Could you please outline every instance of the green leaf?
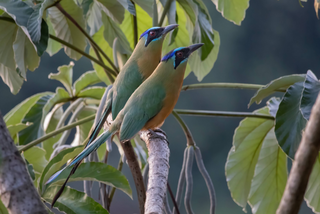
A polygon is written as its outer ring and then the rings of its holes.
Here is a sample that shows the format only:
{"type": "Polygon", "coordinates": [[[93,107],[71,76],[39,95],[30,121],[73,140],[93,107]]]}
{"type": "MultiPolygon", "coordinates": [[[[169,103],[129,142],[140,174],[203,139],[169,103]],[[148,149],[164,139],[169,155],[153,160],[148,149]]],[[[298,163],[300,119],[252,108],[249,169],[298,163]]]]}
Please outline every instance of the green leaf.
{"type": "Polygon", "coordinates": [[[304,83],[304,87],[301,100],[301,107],[300,105],[301,111],[305,119],[309,120],[311,112],[311,110],[318,96],[320,89],[320,83],[316,76],[315,75],[311,70],[308,70],[306,78],[304,83]]]}
{"type": "Polygon", "coordinates": [[[64,85],[68,92],[69,92],[70,96],[73,96],[72,84],[73,70],[74,62],[71,61],[69,64],[70,65],[65,65],[58,67],[58,73],[50,73],[49,75],[49,79],[54,79],[59,81],[64,85]]]}
{"type": "MultiPolygon", "coordinates": [[[[108,214],[108,211],[103,208],[100,204],[90,197],[84,193],[71,188],[67,186],[66,186],[62,194],[57,201],[54,207],[58,208],[60,211],[65,213],[72,214],[108,214]]],[[[56,193],[61,187],[62,186],[52,186],[44,193],[43,197],[47,202],[51,203],[56,193]]]]}
{"type": "MultiPolygon", "coordinates": [[[[88,122],[77,126],[77,130],[73,141],[71,145],[74,146],[82,145],[83,143],[89,135],[89,133],[93,124],[93,120],[88,122]]],[[[80,120],[87,117],[92,115],[95,114],[95,111],[91,109],[84,109],[78,114],[77,119],[78,120],[80,120]]]]}
{"type": "Polygon", "coordinates": [[[133,4],[130,0],[118,0],[119,3],[128,11],[133,15],[136,16],[136,12],[135,8],[133,4]]]}
{"type": "Polygon", "coordinates": [[[41,173],[47,164],[48,162],[45,157],[46,151],[43,149],[37,146],[35,146],[23,152],[25,159],[32,165],[35,172],[41,173]]]}
{"type": "Polygon", "coordinates": [[[276,117],[277,112],[281,101],[280,98],[276,97],[273,97],[269,99],[267,103],[267,107],[268,105],[270,115],[273,115],[271,116],[276,117]]]}
{"type": "MultiPolygon", "coordinates": [[[[113,186],[122,191],[132,198],[132,191],[130,187],[129,183],[125,176],[119,171],[113,167],[99,162],[90,162],[86,163],[82,163],[78,168],[74,174],[70,177],[69,181],[79,181],[88,180],[101,182],[111,186],[113,186]]],[[[63,184],[65,180],[69,175],[71,171],[71,167],[65,170],[55,179],[54,184],[63,184]]]]}
{"type": "Polygon", "coordinates": [[[26,35],[34,45],[35,49],[36,49],[39,56],[41,56],[46,49],[47,45],[48,37],[48,28],[45,22],[42,22],[40,28],[29,28],[28,30],[28,25],[32,24],[34,21],[33,17],[30,21],[31,16],[34,12],[34,11],[29,5],[24,2],[20,0],[5,0],[0,2],[0,8],[7,12],[15,21],[18,26],[20,26],[26,35]],[[34,35],[39,34],[40,32],[41,37],[34,37],[34,35]],[[39,32],[34,32],[37,31],[39,32]]]}
{"type": "Polygon", "coordinates": [[[287,179],[287,158],[285,153],[281,149],[278,144],[275,135],[273,127],[267,134],[264,138],[258,160],[255,168],[255,172],[252,180],[251,187],[249,195],[249,203],[252,208],[252,212],[256,214],[275,213],[281,200],[285,187],[287,179]]]}
{"type": "Polygon", "coordinates": [[[108,42],[110,47],[114,46],[113,45],[114,39],[117,38],[121,48],[121,53],[130,55],[132,52],[132,50],[128,41],[125,35],[117,24],[111,19],[105,15],[103,13],[102,17],[102,21],[104,25],[104,37],[107,42],[108,42]]]}
{"type": "Polygon", "coordinates": [[[0,199],[0,213],[3,214],[9,214],[8,211],[0,199]]]}
{"type": "Polygon", "coordinates": [[[95,87],[90,87],[83,90],[78,94],[78,97],[88,97],[100,100],[104,93],[106,88],[97,86],[95,87]]]}
{"type": "Polygon", "coordinates": [[[90,35],[94,35],[101,27],[103,23],[102,22],[102,12],[100,6],[95,2],[97,1],[90,0],[89,1],[85,1],[90,5],[88,8],[87,19],[87,23],[90,28],[90,35]],[[89,3],[90,2],[92,3],[89,3]]]}
{"type": "Polygon", "coordinates": [[[26,166],[27,164],[27,169],[29,174],[33,181],[34,179],[35,181],[35,174],[32,164],[30,164],[25,158],[26,166]]]}
{"type": "Polygon", "coordinates": [[[45,183],[50,177],[51,176],[61,168],[68,160],[73,158],[77,155],[83,150],[83,146],[77,146],[79,147],[74,147],[66,149],[62,151],[57,155],[51,159],[42,172],[39,185],[40,193],[43,193],[45,189],[42,187],[45,187],[45,183]]]}
{"type": "MultiPolygon", "coordinates": [[[[55,105],[53,109],[46,115],[43,126],[44,126],[44,130],[46,134],[47,134],[55,130],[56,130],[58,124],[63,114],[63,109],[61,105],[55,105]]],[[[44,141],[42,145],[46,152],[46,159],[49,160],[52,153],[54,149],[53,146],[60,138],[62,135],[62,133],[59,134],[54,136],[44,141]]]]}
{"type": "MultiPolygon", "coordinates": [[[[85,37],[77,27],[66,17],[55,7],[50,7],[47,11],[54,30],[56,35],[61,39],[75,46],[81,50],[85,51],[86,46],[86,42],[85,37]]],[[[60,3],[64,10],[73,17],[74,20],[85,30],[85,23],[82,11],[82,9],[77,6],[74,1],[61,1],[60,3]]],[[[66,54],[71,58],[75,60],[80,59],[82,55],[75,51],[65,46],[64,49],[66,54]]]]}
{"type": "Polygon", "coordinates": [[[48,95],[52,95],[52,92],[42,92],[44,93],[39,93],[32,96],[26,99],[22,102],[16,106],[5,115],[4,118],[5,121],[7,126],[12,125],[14,125],[22,122],[22,121],[25,116],[36,102],[42,97],[48,95]]]}
{"type": "MultiPolygon", "coordinates": [[[[133,0],[133,2],[134,2],[138,5],[146,12],[147,12],[150,17],[153,17],[153,7],[154,1],[152,0],[133,0]]],[[[138,13],[137,18],[140,15],[139,11],[137,11],[137,15],[138,13]]]]}
{"type": "Polygon", "coordinates": [[[114,0],[94,0],[103,12],[109,16],[112,20],[117,22],[118,23],[122,23],[122,22],[124,18],[124,12],[125,12],[124,8],[118,1],[114,0]]]}
{"type": "Polygon", "coordinates": [[[33,71],[38,67],[40,62],[40,58],[37,54],[36,49],[35,51],[34,47],[26,35],[21,28],[19,28],[16,34],[16,38],[13,44],[14,54],[14,58],[18,68],[19,68],[19,74],[25,79],[26,79],[26,75],[27,69],[33,71]]]}
{"type": "Polygon", "coordinates": [[[48,94],[43,96],[39,99],[36,102],[30,109],[23,119],[21,123],[26,123],[28,122],[33,124],[20,132],[19,137],[19,145],[24,145],[42,136],[43,134],[41,131],[41,124],[42,112],[43,108],[51,97],[53,96],[52,94],[48,94]]]}
{"type": "Polygon", "coordinates": [[[246,11],[249,6],[249,0],[212,0],[212,2],[216,5],[216,9],[221,13],[224,18],[234,23],[234,24],[241,25],[241,22],[244,20],[246,11]]]}
{"type": "MultiPolygon", "coordinates": [[[[263,143],[267,135],[274,126],[274,122],[272,120],[257,118],[246,118],[242,120],[237,128],[233,137],[233,145],[229,153],[225,169],[226,173],[227,183],[232,197],[235,202],[245,210],[250,191],[252,184],[252,180],[254,176],[255,169],[258,162],[260,151],[263,143]]],[[[253,113],[269,114],[267,106],[263,108],[255,111],[253,113]]]]}
{"type": "Polygon", "coordinates": [[[251,99],[248,105],[249,108],[255,101],[258,104],[260,104],[263,99],[270,95],[274,93],[278,90],[280,89],[284,90],[286,89],[293,84],[297,82],[301,82],[304,81],[305,77],[305,75],[303,74],[295,74],[291,75],[283,76],[272,81],[266,85],[260,88],[254,95],[251,99]]]}
{"type": "Polygon", "coordinates": [[[305,127],[307,120],[303,116],[300,109],[300,105],[301,97],[303,89],[303,82],[297,82],[290,86],[284,96],[279,106],[276,116],[275,127],[275,131],[277,139],[279,144],[287,155],[293,159],[296,151],[300,143],[302,136],[302,132],[305,127]]]}
{"type": "Polygon", "coordinates": [[[98,76],[96,72],[97,71],[90,71],[83,73],[74,83],[73,87],[74,89],[74,95],[78,95],[80,91],[87,87],[87,86],[96,84],[101,82],[101,81],[98,76]]]}
{"type": "MultiPolygon", "coordinates": [[[[55,54],[62,48],[61,43],[57,42],[54,40],[53,39],[49,39],[48,41],[48,45],[46,51],[50,56],[53,56],[55,54]]],[[[47,19],[47,23],[49,30],[49,34],[53,34],[51,35],[56,36],[56,34],[54,30],[51,22],[50,19],[47,19]]]]}
{"type": "Polygon", "coordinates": [[[24,123],[17,123],[19,124],[11,125],[7,126],[8,131],[10,132],[10,137],[11,135],[12,139],[14,139],[18,133],[19,132],[28,127],[33,124],[31,123],[22,124],[24,123]]]}
{"type": "Polygon", "coordinates": [[[320,198],[320,194],[319,190],[320,186],[320,156],[318,155],[311,174],[309,180],[306,192],[304,197],[308,206],[311,208],[314,213],[319,213],[320,211],[320,202],[319,204],[320,198]]]}
{"type": "Polygon", "coordinates": [[[0,20],[0,29],[7,29],[2,33],[0,35],[0,75],[3,81],[10,89],[11,93],[16,94],[18,93],[22,85],[24,80],[22,76],[19,75],[19,72],[16,71],[16,64],[14,59],[14,55],[13,44],[15,40],[18,27],[14,24],[13,23],[2,20],[0,20]]]}

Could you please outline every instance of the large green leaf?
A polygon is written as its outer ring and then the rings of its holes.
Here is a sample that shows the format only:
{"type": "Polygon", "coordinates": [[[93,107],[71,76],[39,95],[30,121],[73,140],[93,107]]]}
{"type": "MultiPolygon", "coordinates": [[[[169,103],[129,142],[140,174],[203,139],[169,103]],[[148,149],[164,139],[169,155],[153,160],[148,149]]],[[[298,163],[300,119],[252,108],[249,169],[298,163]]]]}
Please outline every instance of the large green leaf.
{"type": "Polygon", "coordinates": [[[311,174],[309,180],[306,192],[304,196],[308,206],[312,209],[314,213],[320,213],[320,189],[320,155],[318,155],[311,174]]]}
{"type": "MultiPolygon", "coordinates": [[[[103,208],[100,204],[90,197],[84,193],[71,188],[67,186],[64,190],[62,194],[56,202],[54,206],[56,208],[65,213],[70,214],[108,214],[108,211],[103,208]]],[[[48,202],[51,203],[56,193],[61,187],[56,185],[57,186],[52,186],[46,190],[46,191],[42,197],[48,202]]]]}
{"type": "Polygon", "coordinates": [[[97,71],[90,71],[83,73],[74,83],[73,85],[74,95],[78,95],[80,91],[87,87],[87,86],[96,84],[100,82],[102,82],[101,81],[98,76],[96,72],[97,71]]]}
{"type": "Polygon", "coordinates": [[[48,27],[45,22],[37,23],[35,23],[36,21],[33,16],[34,10],[26,3],[20,0],[4,0],[0,2],[0,8],[7,12],[15,21],[18,26],[20,26],[26,35],[34,45],[35,49],[36,49],[39,56],[41,56],[46,49],[47,48],[48,34],[48,27]],[[29,27],[28,29],[28,25],[31,26],[38,25],[39,23],[39,27],[29,27]]]}
{"type": "Polygon", "coordinates": [[[5,115],[4,118],[5,121],[7,126],[12,125],[14,125],[22,122],[22,121],[25,116],[36,102],[42,97],[48,95],[52,95],[52,92],[42,92],[44,93],[39,93],[32,96],[26,99],[22,102],[16,106],[5,115]]]}
{"type": "Polygon", "coordinates": [[[246,11],[249,6],[249,0],[212,0],[212,2],[216,5],[216,9],[221,13],[223,17],[232,22],[238,25],[241,25],[241,22],[244,20],[246,11]]]}
{"type": "MultiPolygon", "coordinates": [[[[57,36],[61,39],[71,44],[84,51],[86,47],[86,42],[85,37],[77,27],[66,17],[55,7],[51,7],[47,10],[54,30],[57,36]]],[[[68,14],[72,16],[75,21],[85,30],[85,23],[82,11],[82,9],[77,6],[74,1],[61,1],[60,3],[63,8],[68,14]]],[[[65,46],[64,49],[66,54],[71,58],[76,60],[80,59],[82,55],[75,51],[65,46]]]]}
{"type": "Polygon", "coordinates": [[[280,104],[276,115],[275,130],[276,136],[279,144],[287,155],[293,159],[296,151],[300,143],[302,136],[302,132],[305,127],[307,120],[303,116],[300,109],[300,105],[301,97],[303,89],[303,82],[297,82],[289,87],[282,100],[280,104]]]}
{"type": "Polygon", "coordinates": [[[79,147],[74,147],[63,150],[57,155],[51,159],[44,169],[41,175],[39,185],[40,193],[41,193],[46,189],[43,189],[45,183],[50,177],[51,176],[61,168],[68,160],[73,158],[82,151],[83,147],[84,146],[77,146],[79,147]]]}
{"type": "Polygon", "coordinates": [[[262,145],[258,160],[255,168],[255,172],[252,180],[251,187],[249,195],[249,203],[252,208],[252,213],[256,214],[275,213],[277,209],[283,194],[285,187],[287,179],[287,158],[285,153],[281,149],[278,144],[275,135],[273,127],[265,136],[262,145]]]}
{"type": "Polygon", "coordinates": [[[19,75],[19,72],[16,71],[16,64],[14,58],[14,53],[13,44],[15,40],[18,27],[14,24],[3,20],[0,20],[0,29],[6,29],[5,31],[0,34],[0,75],[3,81],[10,89],[11,93],[16,94],[18,93],[22,85],[24,80],[22,76],[19,75]]]}
{"type": "Polygon", "coordinates": [[[35,172],[41,173],[47,164],[48,162],[46,158],[45,157],[46,151],[39,147],[35,146],[23,152],[24,156],[29,163],[32,164],[33,168],[35,172]]]}
{"type": "Polygon", "coordinates": [[[17,134],[24,129],[30,126],[31,125],[33,124],[29,123],[25,123],[27,124],[19,123],[18,124],[12,125],[7,126],[8,132],[9,130],[10,136],[13,138],[11,139],[15,139],[17,134]]]}
{"type": "Polygon", "coordinates": [[[16,34],[16,38],[13,44],[14,54],[14,58],[18,68],[19,74],[25,79],[26,79],[26,75],[27,69],[33,71],[38,67],[40,62],[40,58],[37,54],[36,49],[35,51],[34,47],[26,35],[21,28],[19,28],[16,34]]]}
{"type": "Polygon", "coordinates": [[[129,0],[117,0],[121,5],[133,15],[135,16],[136,15],[136,11],[133,3],[129,0]]]}
{"type": "Polygon", "coordinates": [[[90,87],[83,90],[78,94],[78,97],[88,97],[96,99],[99,99],[100,100],[104,93],[106,88],[97,86],[95,87],[90,87]]]}
{"type": "Polygon", "coordinates": [[[65,65],[58,67],[58,73],[50,73],[49,75],[49,79],[54,79],[60,81],[65,87],[71,96],[73,95],[72,84],[73,70],[74,62],[71,61],[69,64],[70,65],[65,65]]]}
{"type": "Polygon", "coordinates": [[[124,12],[125,12],[124,8],[118,1],[114,0],[94,0],[98,5],[102,11],[115,21],[121,24],[124,18],[124,12]]]}
{"type": "Polygon", "coordinates": [[[301,111],[305,119],[309,120],[311,112],[311,110],[318,96],[320,89],[320,82],[311,70],[310,69],[307,73],[307,75],[304,83],[304,87],[301,100],[301,104],[300,109],[301,107],[301,111]]]}
{"type": "MultiPolygon", "coordinates": [[[[129,183],[125,176],[119,171],[113,167],[99,162],[90,162],[86,163],[82,163],[78,168],[74,174],[70,177],[69,181],[81,181],[85,180],[98,181],[117,188],[121,190],[129,196],[132,197],[132,191],[130,187],[129,183]]],[[[61,173],[55,180],[52,184],[63,184],[65,180],[69,175],[71,171],[71,168],[68,168],[61,173]]]]}
{"type": "Polygon", "coordinates": [[[100,7],[99,4],[96,3],[96,1],[90,0],[89,0],[85,2],[88,4],[89,4],[87,15],[87,23],[90,28],[90,35],[94,35],[101,27],[103,23],[102,22],[102,12],[100,7]]]}
{"type": "Polygon", "coordinates": [[[293,84],[297,82],[301,82],[304,81],[305,77],[305,75],[303,74],[295,74],[291,75],[283,76],[277,79],[273,80],[269,83],[258,90],[251,99],[248,105],[249,107],[255,102],[258,104],[260,104],[263,99],[270,95],[274,93],[278,90],[280,89],[284,90],[286,89],[293,84]]]}
{"type": "MultiPolygon", "coordinates": [[[[50,56],[53,56],[55,54],[62,48],[61,43],[58,42],[52,39],[49,39],[48,41],[48,45],[46,51],[50,56]]],[[[54,36],[56,36],[56,34],[54,30],[51,22],[50,19],[47,19],[47,24],[49,29],[49,33],[54,36]]]]}
{"type": "MultiPolygon", "coordinates": [[[[267,135],[273,127],[274,123],[272,120],[256,118],[246,118],[241,121],[235,132],[233,139],[233,145],[229,153],[226,165],[226,171],[227,183],[232,197],[235,202],[245,210],[250,191],[252,184],[252,180],[254,176],[255,169],[259,159],[259,156],[262,145],[267,135]]],[[[256,113],[269,114],[267,109],[269,108],[265,107],[254,112],[256,113]]]]}
{"type": "Polygon", "coordinates": [[[54,94],[49,94],[44,96],[43,96],[39,99],[37,101],[30,109],[23,119],[21,123],[26,123],[28,122],[33,124],[20,132],[19,137],[19,143],[20,145],[24,145],[42,136],[41,127],[42,110],[48,101],[53,95],[54,94]]]}
{"type": "Polygon", "coordinates": [[[103,14],[102,17],[102,21],[104,25],[104,37],[107,42],[108,42],[110,47],[114,46],[113,45],[114,39],[117,38],[121,48],[121,53],[130,55],[132,52],[132,48],[131,50],[130,45],[125,35],[120,28],[112,19],[107,16],[103,14]]]}
{"type": "MultiPolygon", "coordinates": [[[[133,2],[134,2],[138,5],[145,11],[149,14],[150,17],[153,17],[153,7],[154,1],[152,0],[133,0],[133,2]]],[[[136,11],[137,15],[138,13],[137,17],[138,17],[140,13],[138,12],[140,11],[136,11]]]]}

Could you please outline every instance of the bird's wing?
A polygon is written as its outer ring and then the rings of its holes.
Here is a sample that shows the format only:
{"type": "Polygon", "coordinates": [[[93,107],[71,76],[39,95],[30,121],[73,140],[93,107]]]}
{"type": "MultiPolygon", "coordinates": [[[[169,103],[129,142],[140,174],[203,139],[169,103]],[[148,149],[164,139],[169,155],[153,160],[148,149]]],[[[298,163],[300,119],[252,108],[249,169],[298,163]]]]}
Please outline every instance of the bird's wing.
{"type": "Polygon", "coordinates": [[[146,88],[143,90],[139,90],[140,93],[136,93],[137,91],[134,94],[130,99],[126,105],[129,104],[129,109],[125,113],[120,130],[120,139],[121,141],[130,139],[138,132],[143,128],[145,124],[159,112],[162,108],[163,104],[163,100],[165,99],[166,95],[165,89],[161,86],[154,86],[151,88],[146,88]]]}

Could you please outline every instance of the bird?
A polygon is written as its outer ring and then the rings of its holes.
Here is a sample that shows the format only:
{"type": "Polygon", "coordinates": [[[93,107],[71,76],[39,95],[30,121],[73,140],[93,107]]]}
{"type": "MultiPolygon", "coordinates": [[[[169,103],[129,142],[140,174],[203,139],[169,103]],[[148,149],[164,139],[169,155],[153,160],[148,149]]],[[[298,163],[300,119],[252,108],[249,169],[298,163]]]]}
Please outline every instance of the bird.
{"type": "MultiPolygon", "coordinates": [[[[176,24],[172,24],[165,27],[152,27],[142,33],[136,46],[133,52],[121,70],[112,86],[107,87],[111,89],[109,89],[105,106],[105,109],[96,126],[93,130],[85,146],[86,149],[97,136],[101,129],[105,120],[110,113],[112,113],[112,118],[116,118],[118,114],[125,104],[131,95],[140,85],[144,81],[151,75],[161,60],[162,47],[166,34],[179,26],[176,24]]],[[[54,198],[51,205],[52,207],[62,193],[65,186],[70,176],[69,176],[54,198]]],[[[73,166],[71,175],[75,172],[80,163],[80,162],[73,166]]]]}
{"type": "MultiPolygon", "coordinates": [[[[196,50],[201,47],[204,43],[199,43],[185,47],[176,48],[165,55],[155,70],[148,79],[143,82],[134,92],[130,97],[123,108],[106,131],[105,131],[70,162],[69,165],[64,168],[53,175],[47,182],[48,183],[52,182],[61,172],[78,164],[86,157],[102,145],[108,138],[117,133],[119,133],[120,142],[124,142],[132,138],[141,130],[148,130],[152,132],[156,128],[161,127],[165,120],[172,111],[179,97],[189,56],[196,50]]],[[[72,169],[68,178],[72,175],[73,171],[72,169]]]]}

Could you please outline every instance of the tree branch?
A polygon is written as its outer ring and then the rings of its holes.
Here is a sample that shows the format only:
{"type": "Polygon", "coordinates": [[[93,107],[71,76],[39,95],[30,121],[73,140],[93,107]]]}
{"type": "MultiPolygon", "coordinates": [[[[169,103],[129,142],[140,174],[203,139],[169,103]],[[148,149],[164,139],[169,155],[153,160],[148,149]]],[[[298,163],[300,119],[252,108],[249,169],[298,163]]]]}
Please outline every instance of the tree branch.
{"type": "Polygon", "coordinates": [[[8,210],[10,214],[19,214],[21,213],[26,214],[43,213],[47,213],[47,212],[36,189],[33,184],[32,180],[29,175],[24,161],[16,148],[3,119],[1,113],[0,114],[0,172],[0,194],[1,200],[5,206],[8,210]]]}
{"type": "Polygon", "coordinates": [[[308,122],[299,147],[295,155],[295,160],[292,167],[287,183],[284,193],[277,211],[277,214],[297,214],[301,205],[307,186],[310,175],[317,157],[319,155],[320,143],[320,93],[312,109],[309,122],[308,122]]]}
{"type": "Polygon", "coordinates": [[[145,141],[148,149],[149,156],[148,160],[149,166],[149,178],[147,191],[147,195],[145,207],[145,214],[158,213],[163,213],[164,200],[166,195],[168,174],[169,172],[169,161],[170,151],[166,139],[166,135],[159,129],[155,131],[158,134],[151,133],[148,131],[141,132],[140,136],[143,141],[145,141]]]}

